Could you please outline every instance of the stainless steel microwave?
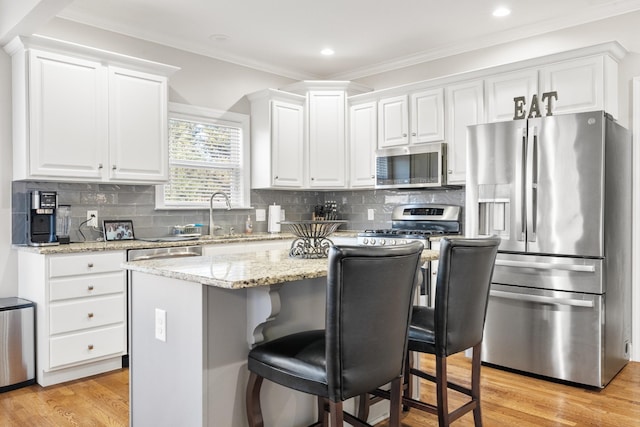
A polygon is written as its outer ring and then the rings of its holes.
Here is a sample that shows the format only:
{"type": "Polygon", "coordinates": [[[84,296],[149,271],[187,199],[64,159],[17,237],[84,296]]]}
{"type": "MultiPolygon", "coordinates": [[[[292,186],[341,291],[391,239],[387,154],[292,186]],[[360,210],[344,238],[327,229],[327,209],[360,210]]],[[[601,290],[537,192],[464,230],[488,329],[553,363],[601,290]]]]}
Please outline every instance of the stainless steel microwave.
{"type": "Polygon", "coordinates": [[[395,147],[376,150],[376,188],[413,188],[440,187],[446,185],[446,143],[430,143],[413,146],[395,147]]]}

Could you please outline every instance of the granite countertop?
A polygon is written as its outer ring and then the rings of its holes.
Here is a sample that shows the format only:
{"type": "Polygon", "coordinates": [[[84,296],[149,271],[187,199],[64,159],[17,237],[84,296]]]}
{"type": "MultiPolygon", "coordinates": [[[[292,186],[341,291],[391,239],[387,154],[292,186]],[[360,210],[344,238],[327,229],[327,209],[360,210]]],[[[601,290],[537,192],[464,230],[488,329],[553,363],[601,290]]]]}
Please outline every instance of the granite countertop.
{"type": "MultiPolygon", "coordinates": [[[[224,255],[192,257],[129,262],[122,265],[125,269],[136,271],[224,288],[237,289],[271,285],[281,283],[323,277],[327,276],[328,262],[327,258],[315,259],[306,259],[290,258],[288,250],[271,250],[266,251],[224,255]]],[[[438,258],[439,252],[432,250],[424,250],[421,258],[423,262],[434,260],[438,258]]]]}
{"type": "MultiPolygon", "coordinates": [[[[99,251],[108,251],[151,248],[211,245],[246,242],[254,242],[270,240],[292,240],[296,238],[292,233],[255,233],[253,234],[239,234],[213,237],[205,236],[193,239],[177,241],[163,241],[161,242],[149,240],[111,241],[107,242],[103,241],[95,241],[49,246],[43,246],[37,247],[25,245],[13,245],[13,249],[41,254],[64,254],[99,251]]],[[[338,231],[329,236],[344,237],[356,237],[358,231],[338,231]]]]}

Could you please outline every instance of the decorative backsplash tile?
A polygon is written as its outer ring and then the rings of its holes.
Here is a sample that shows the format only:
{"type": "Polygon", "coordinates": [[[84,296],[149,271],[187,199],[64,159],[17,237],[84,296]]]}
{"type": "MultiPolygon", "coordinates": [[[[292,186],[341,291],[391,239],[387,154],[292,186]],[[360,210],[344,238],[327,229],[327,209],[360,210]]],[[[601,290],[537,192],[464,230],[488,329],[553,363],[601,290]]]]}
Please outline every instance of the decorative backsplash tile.
{"type": "MultiPolygon", "coordinates": [[[[71,206],[71,241],[82,241],[83,233],[87,240],[95,240],[101,237],[101,230],[82,226],[82,233],[77,232],[80,224],[85,221],[87,210],[97,210],[100,224],[106,219],[129,219],[133,221],[136,237],[155,237],[171,234],[173,225],[204,224],[206,233],[209,215],[208,209],[180,210],[156,210],[155,205],[155,185],[141,185],[92,184],[16,181],[12,184],[12,242],[16,244],[26,243],[26,220],[29,192],[33,190],[49,190],[58,192],[60,204],[71,206]]],[[[440,190],[387,190],[303,191],[251,190],[252,208],[267,210],[268,206],[275,203],[285,210],[287,220],[310,220],[315,205],[324,205],[325,200],[336,200],[339,218],[349,222],[340,229],[359,230],[390,227],[392,208],[397,204],[414,203],[443,203],[464,206],[465,189],[444,189],[440,190]],[[374,209],[375,221],[367,220],[367,209],[374,209]]],[[[222,226],[225,234],[232,228],[238,233],[243,233],[247,215],[251,215],[254,232],[267,232],[267,221],[256,222],[254,209],[234,209],[230,211],[218,210],[214,212],[216,224],[222,226]]]]}

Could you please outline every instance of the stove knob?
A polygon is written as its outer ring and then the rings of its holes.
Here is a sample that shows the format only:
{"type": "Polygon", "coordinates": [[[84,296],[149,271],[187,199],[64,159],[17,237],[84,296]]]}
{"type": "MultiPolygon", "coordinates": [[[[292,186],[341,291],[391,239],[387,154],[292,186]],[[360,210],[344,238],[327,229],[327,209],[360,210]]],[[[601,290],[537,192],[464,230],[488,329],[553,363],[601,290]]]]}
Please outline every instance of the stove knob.
{"type": "Polygon", "coordinates": [[[362,244],[366,245],[367,243],[368,245],[369,239],[365,237],[365,238],[362,239],[362,244]]]}
{"type": "Polygon", "coordinates": [[[384,239],[380,239],[380,245],[384,245],[386,244],[386,240],[384,239]]]}
{"type": "Polygon", "coordinates": [[[373,245],[377,244],[376,243],[376,239],[375,238],[371,238],[370,240],[370,244],[373,245]]]}
{"type": "Polygon", "coordinates": [[[390,240],[389,244],[392,245],[397,245],[397,243],[395,239],[391,240],[390,240]]]}

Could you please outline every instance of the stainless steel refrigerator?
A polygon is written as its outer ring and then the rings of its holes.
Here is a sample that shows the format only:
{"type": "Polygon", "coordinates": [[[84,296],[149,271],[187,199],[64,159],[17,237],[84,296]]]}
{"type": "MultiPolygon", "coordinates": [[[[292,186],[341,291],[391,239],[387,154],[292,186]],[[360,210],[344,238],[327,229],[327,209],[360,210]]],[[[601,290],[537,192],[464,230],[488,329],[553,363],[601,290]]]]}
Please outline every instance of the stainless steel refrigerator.
{"type": "Polygon", "coordinates": [[[467,237],[498,235],[502,240],[496,263],[487,314],[482,353],[484,362],[526,372],[591,386],[604,387],[629,360],[631,332],[631,180],[631,134],[604,112],[597,111],[472,126],[468,128],[468,150],[465,227],[467,237]]]}

